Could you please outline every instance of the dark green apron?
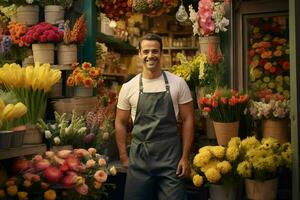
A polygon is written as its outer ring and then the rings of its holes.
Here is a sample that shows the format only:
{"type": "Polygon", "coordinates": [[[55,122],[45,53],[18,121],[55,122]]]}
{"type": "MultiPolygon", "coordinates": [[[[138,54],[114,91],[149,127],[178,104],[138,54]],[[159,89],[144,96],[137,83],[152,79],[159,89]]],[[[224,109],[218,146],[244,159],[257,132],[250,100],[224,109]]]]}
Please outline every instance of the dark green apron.
{"type": "Polygon", "coordinates": [[[181,181],[176,175],[176,169],[182,153],[181,142],[177,130],[175,113],[170,92],[169,84],[165,72],[163,74],[166,86],[166,91],[155,93],[144,93],[143,90],[142,75],[140,76],[139,87],[139,97],[137,107],[136,115],[132,132],[132,139],[129,157],[129,165],[126,180],[125,195],[124,200],[148,200],[157,199],[157,195],[159,200],[185,200],[186,198],[185,190],[181,181]]]}

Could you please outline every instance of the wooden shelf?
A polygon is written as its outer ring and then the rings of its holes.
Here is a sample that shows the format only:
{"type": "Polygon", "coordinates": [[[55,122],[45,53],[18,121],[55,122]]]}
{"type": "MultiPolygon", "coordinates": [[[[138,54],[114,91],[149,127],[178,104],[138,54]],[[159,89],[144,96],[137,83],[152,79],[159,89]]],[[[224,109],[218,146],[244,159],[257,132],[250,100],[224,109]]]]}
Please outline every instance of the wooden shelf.
{"type": "Polygon", "coordinates": [[[51,65],[52,68],[62,70],[73,70],[71,66],[72,65],[51,65]]]}
{"type": "Polygon", "coordinates": [[[11,158],[28,155],[37,154],[41,154],[45,152],[46,150],[46,145],[44,144],[38,144],[36,145],[24,145],[20,147],[15,148],[1,149],[0,152],[0,160],[11,158]]]}
{"type": "Polygon", "coordinates": [[[164,47],[163,50],[198,50],[198,47],[164,47]]]}

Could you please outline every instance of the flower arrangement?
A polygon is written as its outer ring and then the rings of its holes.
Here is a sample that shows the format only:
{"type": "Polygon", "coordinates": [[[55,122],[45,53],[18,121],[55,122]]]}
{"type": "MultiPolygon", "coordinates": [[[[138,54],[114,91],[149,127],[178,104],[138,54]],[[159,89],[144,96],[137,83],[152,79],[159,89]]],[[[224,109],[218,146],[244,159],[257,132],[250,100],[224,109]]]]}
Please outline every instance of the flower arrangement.
{"type": "Polygon", "coordinates": [[[268,119],[274,119],[272,120],[281,119],[285,119],[289,117],[290,109],[290,100],[286,98],[282,95],[278,93],[272,94],[272,90],[266,90],[258,93],[258,96],[261,98],[258,100],[250,100],[249,107],[249,112],[252,118],[256,120],[257,119],[263,119],[261,118],[268,119]]]}
{"type": "Polygon", "coordinates": [[[202,187],[203,183],[207,182],[211,184],[220,184],[224,185],[228,187],[239,183],[239,177],[236,171],[237,164],[238,164],[237,160],[237,156],[233,155],[231,151],[230,146],[226,148],[222,146],[205,146],[200,148],[198,153],[194,156],[193,161],[192,173],[191,174],[193,182],[196,187],[202,187]]]}
{"type": "Polygon", "coordinates": [[[156,16],[160,15],[164,13],[168,13],[171,9],[177,6],[178,2],[177,0],[155,0],[151,1],[143,0],[132,0],[132,6],[133,12],[145,14],[151,16],[156,16]]]}
{"type": "Polygon", "coordinates": [[[248,95],[243,95],[234,90],[224,89],[217,89],[213,94],[209,94],[204,97],[200,97],[199,102],[200,105],[204,115],[209,115],[209,116],[213,121],[220,122],[232,122],[239,121],[244,112],[245,109],[247,105],[249,99],[248,95]]]}
{"type": "Polygon", "coordinates": [[[96,5],[100,10],[103,14],[104,12],[108,18],[113,20],[118,21],[121,19],[127,18],[131,16],[132,12],[132,8],[131,3],[127,3],[130,1],[124,0],[117,0],[113,1],[109,0],[96,0],[96,5]]]}
{"type": "Polygon", "coordinates": [[[249,37],[248,50],[248,63],[250,82],[250,88],[255,91],[270,89],[275,93],[282,93],[286,96],[289,95],[289,89],[290,85],[289,74],[290,65],[289,60],[289,42],[287,38],[288,32],[287,24],[289,19],[285,16],[274,17],[254,18],[249,20],[249,29],[248,33],[249,37]]]}
{"type": "Polygon", "coordinates": [[[43,22],[40,23],[29,28],[25,35],[21,39],[25,42],[24,43],[29,45],[35,43],[58,43],[62,41],[63,37],[63,32],[59,31],[58,27],[55,26],[49,23],[43,22]]]}
{"type": "Polygon", "coordinates": [[[8,29],[11,37],[12,43],[18,45],[20,47],[27,46],[29,45],[23,42],[22,37],[26,35],[27,30],[26,26],[23,24],[11,21],[10,21],[8,25],[8,29]]]}
{"type": "Polygon", "coordinates": [[[199,0],[198,7],[198,11],[196,12],[191,4],[190,6],[189,4],[189,10],[190,14],[189,18],[193,24],[193,31],[194,35],[205,36],[210,36],[218,34],[221,32],[226,32],[228,28],[225,28],[229,25],[229,21],[225,16],[225,7],[227,3],[228,5],[228,1],[224,0],[217,1],[215,0],[199,0]]]}
{"type": "Polygon", "coordinates": [[[0,13],[3,13],[5,17],[6,18],[0,19],[3,20],[8,21],[16,14],[17,10],[17,8],[15,4],[10,4],[12,5],[4,6],[0,6],[0,13]]]}
{"type": "Polygon", "coordinates": [[[4,198],[13,199],[36,199],[36,197],[43,198],[46,200],[65,199],[88,199],[95,200],[107,198],[108,192],[107,194],[108,189],[113,189],[114,185],[107,183],[108,175],[116,175],[116,168],[113,166],[109,168],[107,162],[103,156],[97,153],[96,149],[92,148],[87,149],[62,150],[56,153],[48,151],[43,155],[35,155],[31,160],[21,159],[17,160],[12,167],[15,175],[7,180],[4,187],[0,188],[0,192],[4,198]]]}
{"type": "Polygon", "coordinates": [[[291,169],[292,165],[292,153],[291,144],[289,143],[280,144],[276,139],[272,138],[264,138],[259,142],[253,135],[252,137],[248,137],[240,142],[240,145],[236,145],[236,150],[239,151],[240,162],[237,168],[237,172],[241,177],[246,178],[263,181],[277,177],[280,170],[286,168],[291,169]]]}
{"type": "Polygon", "coordinates": [[[14,64],[5,64],[0,70],[0,80],[5,88],[9,91],[11,91],[16,95],[18,100],[24,104],[27,107],[28,111],[22,119],[23,119],[24,124],[30,123],[35,124],[39,118],[43,118],[46,106],[47,95],[50,91],[53,85],[60,80],[61,76],[61,70],[51,69],[49,64],[45,64],[41,65],[37,63],[33,66],[28,66],[25,68],[21,68],[21,66],[17,64],[13,63],[14,64]]]}
{"type": "Polygon", "coordinates": [[[80,63],[73,63],[72,66],[74,70],[73,71],[70,75],[67,80],[67,85],[71,87],[78,86],[82,86],[90,88],[91,87],[97,87],[98,83],[101,82],[102,82],[102,78],[100,69],[95,67],[92,67],[92,64],[88,62],[85,62],[80,65],[78,64],[80,63]]]}
{"type": "Polygon", "coordinates": [[[0,5],[7,6],[14,4],[17,6],[33,5],[34,5],[39,3],[39,0],[2,0],[0,4],[0,5]]]}
{"type": "Polygon", "coordinates": [[[70,30],[69,23],[69,21],[66,21],[64,25],[63,40],[64,44],[70,44],[74,43],[79,44],[83,43],[86,35],[87,33],[87,28],[84,19],[84,15],[81,15],[76,21],[72,29],[73,30],[70,30]]]}

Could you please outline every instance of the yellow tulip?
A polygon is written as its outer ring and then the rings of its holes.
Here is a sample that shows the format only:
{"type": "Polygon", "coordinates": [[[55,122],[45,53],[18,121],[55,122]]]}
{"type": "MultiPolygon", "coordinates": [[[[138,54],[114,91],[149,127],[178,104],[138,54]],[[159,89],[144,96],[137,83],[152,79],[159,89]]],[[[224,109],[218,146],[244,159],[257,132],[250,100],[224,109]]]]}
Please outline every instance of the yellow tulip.
{"type": "Polygon", "coordinates": [[[8,120],[13,118],[11,118],[13,112],[14,106],[13,104],[7,104],[3,110],[3,118],[8,120]]]}
{"type": "Polygon", "coordinates": [[[23,103],[19,102],[14,106],[13,112],[14,114],[14,118],[19,118],[23,116],[25,113],[26,115],[27,109],[27,108],[23,103]]]}
{"type": "Polygon", "coordinates": [[[0,100],[0,112],[3,111],[3,110],[5,106],[5,104],[3,100],[1,98],[0,100]]]}

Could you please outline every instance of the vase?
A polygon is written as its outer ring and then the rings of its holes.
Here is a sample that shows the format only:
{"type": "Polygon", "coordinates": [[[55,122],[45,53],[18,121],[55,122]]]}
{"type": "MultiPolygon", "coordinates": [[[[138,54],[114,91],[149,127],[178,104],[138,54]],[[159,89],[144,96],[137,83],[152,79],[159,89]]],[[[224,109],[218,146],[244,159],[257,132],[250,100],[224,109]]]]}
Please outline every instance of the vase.
{"type": "Polygon", "coordinates": [[[213,121],[213,123],[217,140],[219,146],[220,145],[227,146],[228,143],[232,137],[237,137],[238,135],[239,125],[239,121],[233,122],[217,122],[213,121]]]}
{"type": "Polygon", "coordinates": [[[264,138],[271,137],[275,138],[276,139],[281,143],[284,143],[290,141],[290,130],[288,126],[289,122],[288,119],[275,120],[271,120],[269,119],[267,120],[263,120],[262,123],[262,135],[264,138]]]}
{"type": "Polygon", "coordinates": [[[48,5],[44,7],[45,18],[45,22],[47,22],[51,24],[59,24],[59,23],[64,21],[64,8],[62,6],[54,5],[48,5]]]}
{"type": "Polygon", "coordinates": [[[236,199],[237,189],[234,187],[226,187],[223,185],[214,184],[210,184],[209,187],[210,199],[213,200],[234,200],[236,199]]]}
{"type": "Polygon", "coordinates": [[[35,5],[28,5],[24,6],[19,6],[17,9],[16,19],[18,23],[21,23],[27,26],[31,26],[37,24],[39,21],[39,6],[35,5]]]}
{"type": "Polygon", "coordinates": [[[74,89],[74,96],[79,97],[89,97],[93,96],[93,89],[92,87],[76,86],[74,89]]]}
{"type": "Polygon", "coordinates": [[[61,45],[58,45],[57,53],[58,63],[60,65],[70,65],[77,62],[77,45],[75,44],[71,44],[67,45],[63,44],[59,44],[61,45]]]}
{"type": "Polygon", "coordinates": [[[219,53],[221,51],[220,48],[220,37],[218,36],[207,36],[205,37],[199,37],[199,41],[200,49],[199,47],[200,52],[206,54],[206,56],[209,52],[210,50],[210,46],[215,53],[219,53]]]}
{"type": "Polygon", "coordinates": [[[258,181],[250,179],[246,179],[245,182],[245,186],[247,198],[253,200],[275,200],[277,195],[277,190],[278,180],[279,179],[275,178],[273,179],[272,179],[264,181],[258,181]]]}
{"type": "Polygon", "coordinates": [[[54,44],[50,43],[46,43],[42,44],[32,44],[33,56],[34,62],[39,62],[41,64],[45,63],[54,64],[54,44]]]}

